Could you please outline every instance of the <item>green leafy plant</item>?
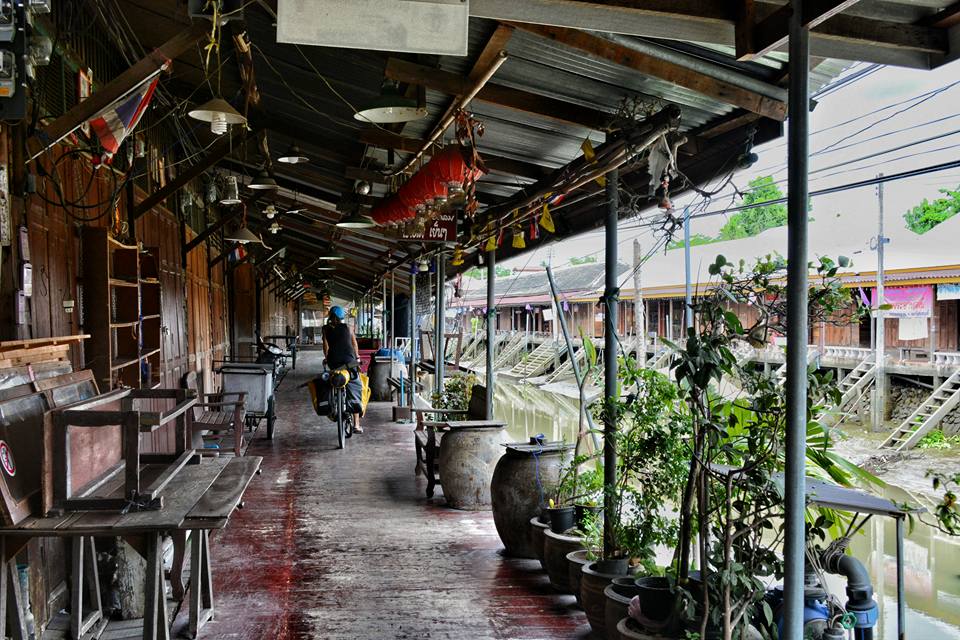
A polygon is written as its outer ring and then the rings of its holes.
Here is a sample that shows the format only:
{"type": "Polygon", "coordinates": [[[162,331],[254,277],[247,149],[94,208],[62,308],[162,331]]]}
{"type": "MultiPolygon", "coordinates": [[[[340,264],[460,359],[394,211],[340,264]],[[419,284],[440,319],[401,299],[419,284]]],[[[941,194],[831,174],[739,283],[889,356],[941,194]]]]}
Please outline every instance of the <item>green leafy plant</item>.
{"type": "MultiPolygon", "coordinates": [[[[761,205],[745,209],[734,214],[720,230],[718,240],[731,240],[755,236],[767,229],[787,225],[787,208],[784,203],[761,205]]],[[[756,177],[748,183],[748,189],[744,194],[742,205],[746,206],[783,198],[784,196],[771,175],[756,177]]]]}
{"type": "Polygon", "coordinates": [[[631,356],[618,358],[618,379],[620,390],[615,399],[607,399],[596,408],[596,417],[616,423],[614,437],[617,453],[617,480],[615,485],[604,487],[604,499],[614,508],[606,513],[612,538],[604,544],[602,527],[587,528],[587,545],[598,555],[608,555],[601,550],[608,549],[610,558],[629,558],[632,565],[641,565],[649,575],[660,573],[655,564],[655,548],[660,545],[673,546],[677,541],[678,521],[666,506],[678,503],[689,463],[686,442],[690,434],[688,421],[676,418],[673,407],[677,399],[677,388],[661,373],[640,367],[631,356]]]}
{"type": "Polygon", "coordinates": [[[947,197],[937,198],[931,202],[925,197],[921,203],[904,213],[904,218],[907,228],[918,234],[923,234],[960,212],[960,186],[956,190],[940,189],[939,192],[947,197]]]}
{"type": "Polygon", "coordinates": [[[960,434],[952,436],[948,436],[940,429],[935,429],[926,434],[917,444],[917,447],[923,449],[951,449],[955,447],[960,447],[960,434]]]}
{"type": "MultiPolygon", "coordinates": [[[[772,334],[786,335],[786,259],[770,254],[749,267],[742,261],[734,265],[720,255],[708,270],[717,280],[717,285],[695,305],[696,328],[688,329],[684,344],[678,347],[670,367],[683,396],[684,414],[692,421],[691,462],[680,502],[680,530],[676,558],[676,580],[681,587],[686,587],[694,550],[705,582],[697,612],[701,637],[710,629],[721,629],[726,640],[740,637],[751,620],[770,618],[769,608],[762,599],[765,588],[760,576],[782,576],[781,560],[783,495],[774,475],[784,468],[786,420],[786,391],[776,378],[739,361],[733,350],[742,341],[754,346],[767,345],[772,334]],[[757,319],[745,327],[729,306],[750,305],[757,319]],[[735,380],[740,393],[720,392],[724,378],[735,380]],[[694,530],[699,541],[693,550],[694,530]]],[[[807,472],[847,485],[866,474],[831,451],[830,433],[822,419],[826,407],[838,398],[834,377],[810,367],[808,375],[807,422],[807,472]]],[[[837,277],[838,269],[849,266],[849,260],[822,257],[809,265],[812,275],[808,311],[809,322],[845,323],[860,316],[837,277]]]]}
{"type": "Polygon", "coordinates": [[[473,387],[479,382],[475,374],[458,373],[445,380],[443,392],[439,394],[434,392],[431,399],[433,408],[441,409],[464,410],[468,408],[473,387]]]}
{"type": "Polygon", "coordinates": [[[960,489],[960,473],[945,474],[931,470],[926,474],[932,479],[932,485],[934,489],[943,491],[943,496],[939,503],[935,506],[934,515],[936,519],[935,523],[926,522],[944,532],[955,536],[960,535],[960,509],[957,494],[960,489]]]}

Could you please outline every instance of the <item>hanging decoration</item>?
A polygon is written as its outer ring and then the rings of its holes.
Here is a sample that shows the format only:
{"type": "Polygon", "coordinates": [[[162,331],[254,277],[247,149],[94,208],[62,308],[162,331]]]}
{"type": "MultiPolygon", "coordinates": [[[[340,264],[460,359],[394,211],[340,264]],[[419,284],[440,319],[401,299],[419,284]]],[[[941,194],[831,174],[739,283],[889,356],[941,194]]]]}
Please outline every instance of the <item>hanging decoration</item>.
{"type": "Polygon", "coordinates": [[[512,235],[512,248],[517,249],[523,249],[526,247],[524,237],[524,233],[521,227],[518,225],[514,227],[512,235]]]}
{"type": "MultiPolygon", "coordinates": [[[[486,170],[476,164],[470,152],[460,145],[450,145],[438,153],[391,196],[387,198],[372,210],[371,217],[380,226],[396,226],[407,221],[417,219],[425,226],[427,221],[436,218],[451,198],[460,197],[472,191],[472,186],[486,170]]],[[[467,194],[466,209],[474,198],[467,194]]]]}
{"type": "Polygon", "coordinates": [[[548,204],[544,203],[542,208],[542,212],[539,218],[539,226],[549,233],[555,233],[555,226],[548,204]]]}
{"type": "Polygon", "coordinates": [[[463,251],[461,246],[457,245],[454,250],[451,262],[451,266],[462,266],[464,263],[463,251]]]}
{"type": "MultiPolygon", "coordinates": [[[[585,159],[592,164],[596,164],[597,162],[596,154],[591,141],[588,136],[581,145],[581,150],[583,151],[585,159]]],[[[604,187],[606,186],[606,176],[598,176],[595,180],[596,183],[604,187]]]]}

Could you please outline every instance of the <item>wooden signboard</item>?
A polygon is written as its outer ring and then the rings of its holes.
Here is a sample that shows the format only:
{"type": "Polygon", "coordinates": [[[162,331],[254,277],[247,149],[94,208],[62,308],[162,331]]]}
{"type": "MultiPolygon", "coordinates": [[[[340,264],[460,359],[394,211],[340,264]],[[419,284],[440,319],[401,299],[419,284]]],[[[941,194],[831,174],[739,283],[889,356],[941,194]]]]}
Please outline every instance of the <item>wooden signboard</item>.
{"type": "Polygon", "coordinates": [[[456,212],[444,212],[439,214],[427,223],[426,223],[423,234],[412,236],[404,234],[404,239],[425,242],[438,242],[436,243],[456,242],[457,222],[457,216],[456,212]]]}
{"type": "Polygon", "coordinates": [[[15,525],[39,508],[43,451],[43,417],[48,408],[46,396],[42,393],[32,393],[0,401],[0,499],[0,514],[5,525],[15,525]]]}

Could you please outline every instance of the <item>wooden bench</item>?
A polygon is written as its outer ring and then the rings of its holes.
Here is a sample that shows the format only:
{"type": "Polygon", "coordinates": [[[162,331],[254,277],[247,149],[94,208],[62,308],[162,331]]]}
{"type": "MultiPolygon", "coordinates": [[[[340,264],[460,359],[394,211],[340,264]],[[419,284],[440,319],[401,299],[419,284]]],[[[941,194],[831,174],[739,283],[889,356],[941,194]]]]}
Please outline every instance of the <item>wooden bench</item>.
{"type": "Polygon", "coordinates": [[[487,423],[486,416],[487,390],[483,385],[474,385],[472,389],[468,409],[441,409],[429,407],[415,407],[413,410],[417,417],[416,428],[414,432],[415,440],[416,459],[415,474],[423,473],[427,480],[426,497],[433,498],[435,485],[440,484],[439,451],[441,439],[444,433],[462,426],[476,427],[487,423]],[[424,419],[427,413],[441,419],[429,420],[424,419]],[[461,420],[450,420],[458,416],[461,420]]]}
{"type": "Polygon", "coordinates": [[[197,371],[191,371],[184,375],[183,387],[196,393],[198,400],[193,409],[193,429],[191,443],[194,448],[202,449],[204,445],[203,434],[208,433],[219,438],[223,433],[232,432],[234,444],[233,451],[235,456],[241,456],[244,442],[243,434],[245,421],[245,393],[203,393],[200,387],[197,371]]]}

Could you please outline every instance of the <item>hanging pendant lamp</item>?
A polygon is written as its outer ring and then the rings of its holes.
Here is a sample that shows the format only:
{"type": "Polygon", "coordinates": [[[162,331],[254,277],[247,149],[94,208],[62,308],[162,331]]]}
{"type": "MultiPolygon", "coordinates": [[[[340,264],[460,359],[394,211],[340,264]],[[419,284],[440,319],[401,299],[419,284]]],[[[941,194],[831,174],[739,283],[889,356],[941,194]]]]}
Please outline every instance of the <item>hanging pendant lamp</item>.
{"type": "Polygon", "coordinates": [[[278,189],[279,186],[274,178],[270,176],[265,168],[260,170],[255,178],[247,185],[249,189],[260,190],[273,190],[278,189]]]}
{"type": "Polygon", "coordinates": [[[362,122],[384,124],[408,122],[421,119],[427,115],[426,107],[420,107],[415,99],[404,96],[400,91],[397,83],[389,80],[383,83],[380,95],[369,103],[366,107],[354,114],[355,119],[362,122]]]}
{"type": "Polygon", "coordinates": [[[224,190],[219,202],[224,205],[232,205],[241,204],[241,200],[239,196],[237,176],[227,176],[224,190]]]}
{"type": "Polygon", "coordinates": [[[310,160],[294,142],[283,155],[278,158],[279,163],[294,164],[305,163],[310,160]]]}
{"type": "Polygon", "coordinates": [[[229,125],[245,124],[247,119],[222,98],[217,97],[188,112],[188,115],[194,119],[210,123],[210,131],[218,136],[226,133],[229,125]]]}
{"type": "Polygon", "coordinates": [[[336,227],[351,229],[365,229],[375,227],[376,223],[368,216],[363,215],[358,212],[353,212],[336,223],[336,227]]]}
{"type": "Polygon", "coordinates": [[[223,236],[225,240],[241,244],[256,243],[263,244],[261,238],[254,234],[245,224],[235,231],[227,233],[223,236]]]}
{"type": "Polygon", "coordinates": [[[335,261],[344,260],[345,258],[341,253],[331,246],[330,248],[321,253],[316,259],[321,260],[335,261]]]}

